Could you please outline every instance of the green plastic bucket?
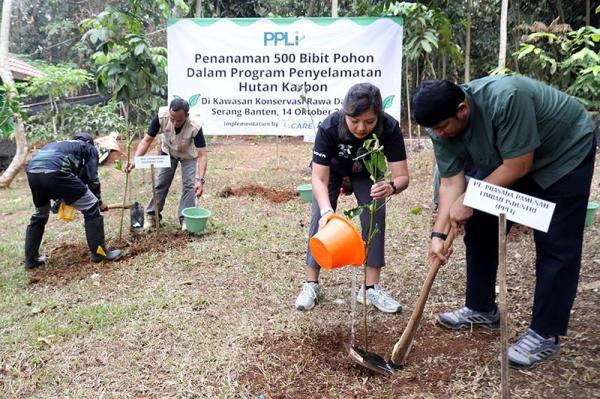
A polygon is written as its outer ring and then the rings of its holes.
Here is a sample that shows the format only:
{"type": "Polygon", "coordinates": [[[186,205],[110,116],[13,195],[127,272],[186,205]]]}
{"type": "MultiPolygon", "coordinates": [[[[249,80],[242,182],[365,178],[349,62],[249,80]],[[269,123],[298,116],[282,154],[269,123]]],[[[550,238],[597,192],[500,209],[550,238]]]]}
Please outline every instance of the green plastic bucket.
{"type": "Polygon", "coordinates": [[[595,215],[597,210],[600,206],[598,203],[593,202],[589,201],[587,206],[587,210],[586,214],[585,223],[586,226],[590,226],[594,223],[595,215]]]}
{"type": "Polygon", "coordinates": [[[304,184],[297,187],[301,201],[309,203],[312,202],[312,184],[304,184]]]}
{"type": "Polygon", "coordinates": [[[193,207],[189,208],[185,208],[182,212],[186,224],[187,230],[193,233],[199,233],[205,230],[206,226],[208,220],[211,215],[211,211],[205,208],[193,207]]]}

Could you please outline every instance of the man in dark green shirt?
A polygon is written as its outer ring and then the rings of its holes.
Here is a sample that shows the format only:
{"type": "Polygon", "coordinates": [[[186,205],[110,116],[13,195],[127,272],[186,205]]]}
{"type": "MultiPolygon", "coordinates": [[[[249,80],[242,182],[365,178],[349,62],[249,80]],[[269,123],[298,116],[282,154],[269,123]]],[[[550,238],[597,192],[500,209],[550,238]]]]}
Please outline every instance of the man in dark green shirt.
{"type": "Polygon", "coordinates": [[[560,349],[559,336],[566,334],[570,313],[577,290],[581,260],[583,229],[593,170],[596,145],[593,122],[585,110],[575,99],[547,85],[524,77],[510,76],[496,76],[475,80],[461,86],[443,80],[423,81],[412,96],[413,117],[420,125],[428,127],[441,176],[438,216],[434,225],[429,252],[430,261],[439,258],[445,261],[447,254],[443,253],[443,241],[450,228],[464,223],[467,255],[467,285],[465,307],[436,316],[441,325],[456,329],[478,325],[494,329],[499,328],[499,317],[495,299],[495,279],[498,261],[497,217],[463,206],[465,188],[465,167],[474,169],[473,177],[555,203],[556,207],[547,233],[535,230],[536,254],[536,287],[530,328],[518,342],[509,348],[509,361],[512,368],[528,368],[545,359],[557,355],[560,349]]]}

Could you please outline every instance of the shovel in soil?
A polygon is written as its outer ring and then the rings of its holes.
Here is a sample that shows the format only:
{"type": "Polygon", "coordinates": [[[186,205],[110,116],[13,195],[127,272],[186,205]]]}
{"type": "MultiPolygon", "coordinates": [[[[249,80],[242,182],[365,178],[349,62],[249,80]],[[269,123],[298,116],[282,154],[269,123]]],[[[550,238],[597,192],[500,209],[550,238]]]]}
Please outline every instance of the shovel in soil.
{"type": "MultiPolygon", "coordinates": [[[[438,258],[430,267],[429,271],[421,289],[417,303],[409,321],[399,341],[395,344],[389,361],[375,353],[364,350],[355,346],[349,349],[350,358],[358,364],[377,373],[384,375],[390,375],[402,368],[412,345],[417,330],[434,280],[442,263],[438,258]]],[[[451,246],[454,238],[454,230],[451,230],[444,244],[443,252],[446,253],[451,246]]]]}
{"type": "Polygon", "coordinates": [[[137,201],[131,204],[123,204],[121,203],[111,204],[107,206],[109,210],[112,209],[121,209],[121,208],[130,210],[130,231],[135,233],[139,233],[143,232],[144,218],[144,207],[137,201]]]}

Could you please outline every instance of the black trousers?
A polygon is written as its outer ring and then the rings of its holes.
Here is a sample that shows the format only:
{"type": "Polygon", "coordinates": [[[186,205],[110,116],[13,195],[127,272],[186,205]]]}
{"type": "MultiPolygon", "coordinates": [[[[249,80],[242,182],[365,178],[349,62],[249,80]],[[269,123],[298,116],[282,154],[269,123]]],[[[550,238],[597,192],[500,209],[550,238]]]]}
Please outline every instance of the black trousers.
{"type": "MultiPolygon", "coordinates": [[[[570,313],[577,291],[581,262],[584,223],[594,166],[596,146],[595,139],[592,149],[584,160],[575,169],[544,190],[529,177],[522,178],[511,189],[557,204],[547,233],[534,230],[534,238],[536,246],[536,281],[531,324],[530,328],[542,335],[566,335],[570,313]]],[[[489,311],[495,308],[495,286],[498,261],[498,232],[497,217],[476,210],[465,226],[465,234],[467,273],[466,306],[477,311],[489,311]]],[[[472,177],[481,178],[485,176],[477,173],[472,177]]]]}

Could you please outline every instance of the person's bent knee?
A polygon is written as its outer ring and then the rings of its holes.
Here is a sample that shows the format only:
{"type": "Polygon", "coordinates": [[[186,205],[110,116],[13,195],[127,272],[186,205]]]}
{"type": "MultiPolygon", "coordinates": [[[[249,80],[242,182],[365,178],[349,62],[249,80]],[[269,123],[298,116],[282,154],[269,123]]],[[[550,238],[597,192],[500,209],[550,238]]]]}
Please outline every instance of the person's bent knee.
{"type": "Polygon", "coordinates": [[[36,207],[34,212],[32,215],[32,221],[35,217],[36,220],[43,220],[47,221],[49,217],[50,209],[50,204],[47,204],[40,207],[36,207]]]}

